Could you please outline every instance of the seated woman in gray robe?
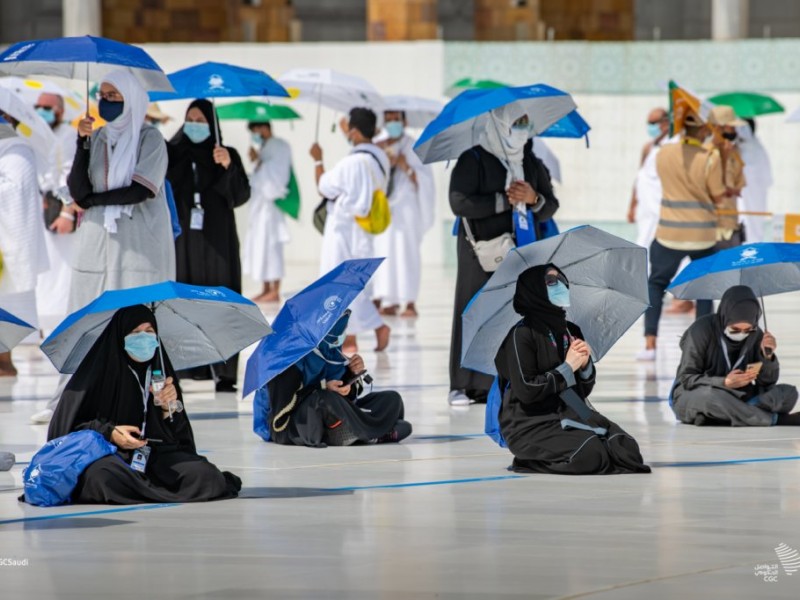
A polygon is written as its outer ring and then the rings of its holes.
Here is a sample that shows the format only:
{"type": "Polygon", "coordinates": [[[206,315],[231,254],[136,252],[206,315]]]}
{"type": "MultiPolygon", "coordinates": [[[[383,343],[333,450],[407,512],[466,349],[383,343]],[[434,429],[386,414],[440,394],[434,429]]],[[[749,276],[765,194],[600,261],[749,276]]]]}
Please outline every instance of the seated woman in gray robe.
{"type": "Polygon", "coordinates": [[[671,405],[678,419],[686,424],[748,426],[800,425],[800,414],[790,415],[799,395],[795,386],[778,383],[780,365],[775,351],[777,344],[773,334],[760,330],[758,323],[761,313],[761,307],[753,291],[748,286],[733,286],[725,292],[716,314],[706,316],[694,322],[684,334],[680,343],[682,354],[671,396],[671,405]]]}

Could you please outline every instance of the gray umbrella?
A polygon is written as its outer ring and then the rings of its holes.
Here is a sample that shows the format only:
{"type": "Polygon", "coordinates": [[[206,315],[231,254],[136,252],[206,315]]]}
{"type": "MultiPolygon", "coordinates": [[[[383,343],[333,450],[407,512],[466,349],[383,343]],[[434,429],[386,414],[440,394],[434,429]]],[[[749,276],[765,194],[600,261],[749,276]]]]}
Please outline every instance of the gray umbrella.
{"type": "Polygon", "coordinates": [[[462,367],[495,375],[494,357],[509,331],[522,317],[514,311],[512,303],[518,277],[523,271],[533,266],[550,263],[560,268],[569,279],[571,305],[567,310],[567,318],[579,326],[592,349],[594,360],[599,360],[636,321],[649,305],[647,281],[647,252],[644,248],[591,226],[581,226],[556,236],[512,250],[491,278],[472,300],[462,315],[463,330],[462,367]]]}

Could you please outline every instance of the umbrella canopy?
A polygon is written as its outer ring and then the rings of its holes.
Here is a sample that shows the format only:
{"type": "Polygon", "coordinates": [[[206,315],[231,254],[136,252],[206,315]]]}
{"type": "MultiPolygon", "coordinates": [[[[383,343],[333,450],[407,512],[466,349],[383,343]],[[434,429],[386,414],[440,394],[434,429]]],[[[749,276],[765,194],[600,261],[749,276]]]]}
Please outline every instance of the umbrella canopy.
{"type": "Polygon", "coordinates": [[[385,96],[385,111],[401,111],[405,113],[408,127],[415,128],[423,128],[431,122],[441,111],[444,105],[441,101],[414,96],[402,95],[385,96]]]}
{"type": "Polygon", "coordinates": [[[559,120],[542,132],[538,134],[538,137],[565,138],[579,138],[586,137],[588,145],[588,132],[592,129],[576,109],[559,120]]]}
{"type": "Polygon", "coordinates": [[[279,82],[291,91],[296,91],[298,100],[316,103],[344,113],[355,107],[363,107],[370,108],[376,111],[382,111],[384,106],[384,100],[374,87],[368,82],[362,78],[328,69],[294,69],[287,72],[278,78],[279,82]]]}
{"type": "Polygon", "coordinates": [[[470,78],[463,78],[453,83],[445,92],[446,95],[452,98],[458,95],[462,92],[469,89],[492,89],[504,87],[509,87],[509,84],[500,82],[495,80],[485,79],[482,80],[470,78]]]}
{"type": "Polygon", "coordinates": [[[703,121],[707,120],[713,106],[710,102],[701,100],[698,96],[670,79],[669,84],[670,136],[680,132],[684,129],[684,121],[687,115],[691,113],[696,113],[703,121]]]}
{"type": "Polygon", "coordinates": [[[732,107],[737,116],[741,118],[753,118],[765,114],[786,112],[784,107],[773,98],[769,96],[761,94],[746,92],[731,92],[708,97],[708,101],[716,105],[726,105],[732,107]]]}
{"type": "Polygon", "coordinates": [[[243,392],[244,397],[264,386],[272,379],[315,349],[347,309],[350,304],[363,290],[367,283],[384,258],[345,261],[288,300],[274,321],[274,334],[263,339],[247,362],[243,392]]]}
{"type": "Polygon", "coordinates": [[[494,359],[498,349],[512,327],[523,318],[513,310],[513,299],[519,275],[531,266],[553,263],[563,271],[569,280],[571,305],[567,310],[567,318],[579,326],[592,349],[594,360],[600,360],[629,327],[635,323],[649,304],[647,281],[647,252],[644,248],[591,226],[582,226],[553,237],[512,250],[491,278],[472,300],[462,315],[463,330],[462,367],[492,375],[496,374],[494,359]]]}
{"type": "Polygon", "coordinates": [[[466,150],[477,144],[484,129],[491,110],[513,103],[518,104],[528,116],[533,127],[533,134],[537,135],[577,108],[570,94],[544,84],[537,84],[521,87],[508,87],[483,90],[467,90],[448,103],[434,121],[426,127],[413,149],[426,164],[440,161],[456,159],[466,150]]]}
{"type": "Polygon", "coordinates": [[[0,353],[8,352],[21,341],[37,329],[8,312],[0,308],[0,353]]]}
{"type": "Polygon", "coordinates": [[[265,72],[224,63],[205,62],[170,74],[167,76],[175,91],[171,93],[152,92],[149,97],[153,101],[170,100],[190,98],[207,98],[257,96],[266,96],[289,97],[288,91],[265,72]]]}
{"type": "Polygon", "coordinates": [[[158,64],[142,49],[131,45],[100,37],[81,36],[18,42],[0,54],[0,72],[18,76],[37,75],[57,76],[72,79],[84,79],[98,81],[110,72],[119,69],[126,69],[139,81],[146,90],[173,91],[172,86],[158,64]]]}
{"type": "Polygon", "coordinates": [[[723,250],[705,258],[692,261],[673,281],[667,289],[679,299],[717,299],[722,297],[726,290],[735,285],[745,285],[750,287],[756,295],[763,296],[800,290],[800,245],[788,243],[755,243],[723,250]]]}
{"type": "Polygon", "coordinates": [[[41,174],[49,171],[51,154],[57,143],[56,138],[50,127],[24,99],[11,90],[0,86],[0,111],[7,114],[20,123],[16,128],[17,134],[28,142],[34,151],[37,159],[37,168],[41,174]]]}
{"type": "Polygon", "coordinates": [[[24,78],[14,76],[0,77],[0,86],[13,91],[20,95],[29,105],[35,105],[42,92],[62,96],[64,103],[64,121],[70,121],[82,115],[85,109],[85,98],[78,92],[61,86],[52,81],[32,78],[24,78]]]}
{"type": "Polygon", "coordinates": [[[223,105],[218,105],[217,110],[218,116],[220,120],[240,120],[257,121],[292,120],[301,118],[299,114],[290,107],[282,105],[275,105],[267,103],[249,100],[223,105]]]}
{"type": "Polygon", "coordinates": [[[133,305],[144,304],[153,308],[158,322],[160,338],[176,369],[180,370],[226,360],[243,349],[271,332],[271,328],[255,304],[227,288],[196,286],[168,281],[147,286],[105,292],[92,302],[66,318],[43,343],[41,348],[58,370],[63,373],[74,373],[117,310],[133,305]]]}

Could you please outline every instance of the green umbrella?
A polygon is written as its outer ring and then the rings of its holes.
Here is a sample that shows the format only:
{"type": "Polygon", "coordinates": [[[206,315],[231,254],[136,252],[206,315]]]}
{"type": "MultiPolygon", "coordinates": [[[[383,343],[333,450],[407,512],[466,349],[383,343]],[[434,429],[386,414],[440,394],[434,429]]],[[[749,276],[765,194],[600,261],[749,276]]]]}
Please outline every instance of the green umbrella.
{"type": "Polygon", "coordinates": [[[493,80],[479,80],[471,78],[464,78],[453,83],[446,91],[446,96],[453,97],[466,90],[471,89],[491,89],[503,87],[508,87],[508,84],[493,80]]]}
{"type": "Polygon", "coordinates": [[[220,120],[231,120],[236,119],[240,120],[257,121],[286,120],[301,119],[300,115],[294,110],[287,106],[247,100],[224,105],[218,105],[217,110],[218,116],[220,120]]]}
{"type": "Polygon", "coordinates": [[[784,112],[784,107],[773,98],[762,94],[743,92],[732,92],[717,95],[707,99],[717,105],[726,105],[732,107],[737,116],[741,118],[752,118],[766,114],[784,112]]]}

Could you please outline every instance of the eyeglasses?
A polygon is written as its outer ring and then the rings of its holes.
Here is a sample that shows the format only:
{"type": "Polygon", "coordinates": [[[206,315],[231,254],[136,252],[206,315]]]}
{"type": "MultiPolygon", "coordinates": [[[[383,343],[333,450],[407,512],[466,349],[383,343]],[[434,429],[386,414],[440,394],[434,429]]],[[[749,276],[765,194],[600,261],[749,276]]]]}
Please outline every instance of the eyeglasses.
{"type": "Polygon", "coordinates": [[[545,275],[545,282],[546,286],[551,287],[556,285],[560,282],[564,284],[567,287],[569,287],[569,283],[565,276],[561,273],[555,274],[551,274],[549,273],[545,275]]]}
{"type": "Polygon", "coordinates": [[[96,100],[105,100],[111,102],[123,102],[123,96],[117,92],[111,92],[105,93],[101,92],[97,92],[95,95],[96,100]]]}

